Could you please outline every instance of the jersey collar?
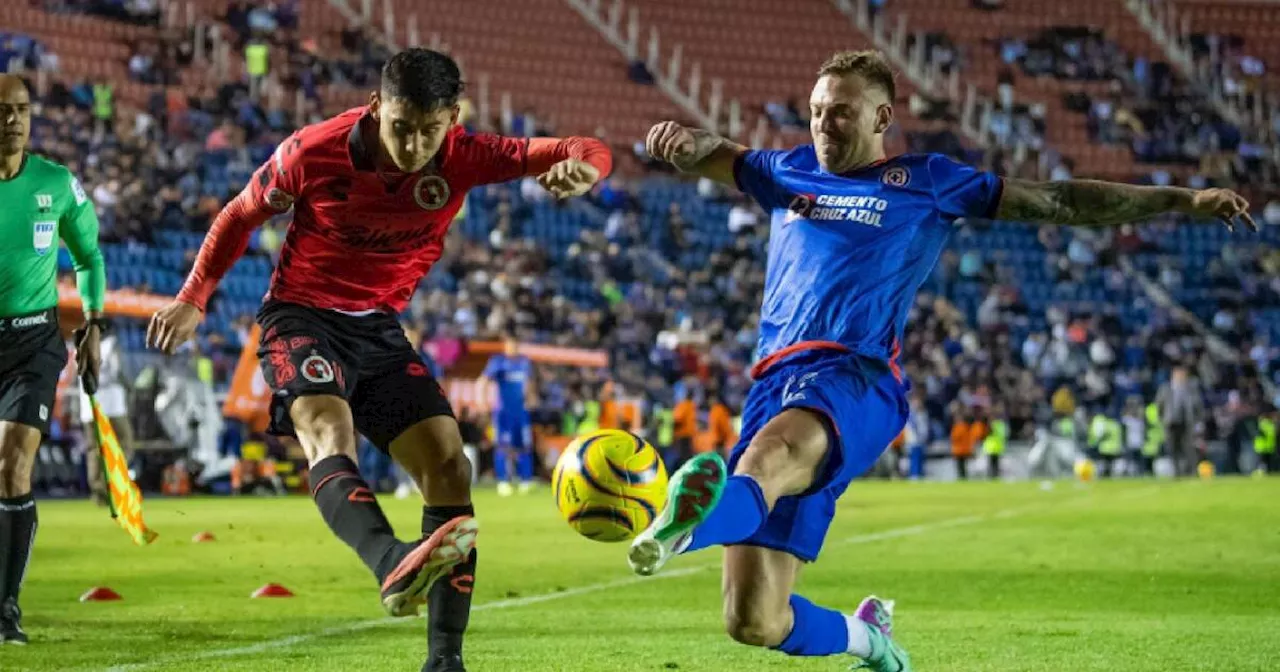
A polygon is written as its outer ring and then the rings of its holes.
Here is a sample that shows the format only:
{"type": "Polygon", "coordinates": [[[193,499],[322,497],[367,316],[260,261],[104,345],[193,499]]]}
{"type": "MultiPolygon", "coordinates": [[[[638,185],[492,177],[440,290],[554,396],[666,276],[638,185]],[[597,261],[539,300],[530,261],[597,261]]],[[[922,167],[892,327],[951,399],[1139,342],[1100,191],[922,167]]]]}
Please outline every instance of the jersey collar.
{"type": "Polygon", "coordinates": [[[850,177],[881,166],[888,162],[892,158],[887,156],[885,157],[871,162],[871,163],[837,174],[842,177],[850,177]]]}
{"type": "Polygon", "coordinates": [[[363,125],[371,116],[366,109],[353,125],[348,137],[348,148],[350,160],[354,169],[358,171],[371,172],[375,170],[374,158],[369,150],[362,131],[363,125]]]}
{"type": "Polygon", "coordinates": [[[30,154],[24,150],[22,156],[19,167],[12,177],[7,179],[0,179],[0,182],[7,182],[15,180],[22,175],[23,171],[27,165],[30,154]]]}

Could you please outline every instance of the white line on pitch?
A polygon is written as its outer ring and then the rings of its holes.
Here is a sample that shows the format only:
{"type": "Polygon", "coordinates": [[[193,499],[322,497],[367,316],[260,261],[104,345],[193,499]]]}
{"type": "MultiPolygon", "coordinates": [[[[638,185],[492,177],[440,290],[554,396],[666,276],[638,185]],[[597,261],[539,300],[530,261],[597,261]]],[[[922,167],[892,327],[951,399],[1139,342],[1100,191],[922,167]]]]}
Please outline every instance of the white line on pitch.
{"type": "MultiPolygon", "coordinates": [[[[199,652],[107,668],[106,672],[127,672],[154,668],[170,663],[247,655],[288,647],[317,639],[356,632],[413,619],[387,617],[362,621],[239,647],[199,652]]],[[[471,611],[476,612],[520,607],[649,582],[682,577],[715,568],[719,564],[706,564],[671,570],[653,577],[633,577],[614,581],[597,583],[560,591],[482,603],[473,607],[471,611]]],[[[1007,509],[986,515],[971,515],[852,536],[838,541],[834,545],[855,545],[924,534],[978,523],[994,518],[1010,518],[1037,510],[1049,509],[1045,503],[1007,509]]]]}

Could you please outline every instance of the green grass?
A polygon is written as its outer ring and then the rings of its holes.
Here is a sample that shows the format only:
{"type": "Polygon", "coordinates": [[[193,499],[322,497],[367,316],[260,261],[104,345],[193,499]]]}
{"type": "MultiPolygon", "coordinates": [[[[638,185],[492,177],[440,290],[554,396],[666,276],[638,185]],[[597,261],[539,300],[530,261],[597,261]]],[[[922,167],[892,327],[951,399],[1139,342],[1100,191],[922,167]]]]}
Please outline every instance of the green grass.
{"type": "MultiPolygon", "coordinates": [[[[805,571],[800,590],[815,601],[848,610],[869,592],[898,600],[898,631],[920,672],[1039,672],[1214,670],[1241,672],[1280,670],[1280,481],[1218,480],[1212,482],[1060,484],[1046,492],[1031,484],[949,484],[857,483],[844,499],[821,560],[805,571]]],[[[116,666],[152,670],[418,670],[425,653],[424,620],[385,621],[375,586],[356,557],[330,535],[308,499],[149,499],[145,516],[162,537],[150,547],[136,548],[103,512],[83,502],[43,502],[41,529],[23,600],[31,646],[0,648],[0,670],[101,670],[116,666]],[[94,585],[110,585],[126,597],[123,602],[82,604],[76,598],[94,585]],[[293,599],[249,600],[250,591],[272,580],[296,591],[293,599]],[[218,535],[212,544],[191,544],[190,537],[203,529],[218,535]]],[[[671,568],[684,574],[633,581],[625,565],[624,547],[581,540],[562,524],[546,491],[502,501],[485,491],[477,496],[482,526],[480,568],[467,655],[471,671],[844,670],[848,659],[794,659],[738,646],[721,633],[717,551],[681,558],[671,568]]],[[[388,498],[383,501],[397,530],[417,530],[420,507],[388,498]]]]}

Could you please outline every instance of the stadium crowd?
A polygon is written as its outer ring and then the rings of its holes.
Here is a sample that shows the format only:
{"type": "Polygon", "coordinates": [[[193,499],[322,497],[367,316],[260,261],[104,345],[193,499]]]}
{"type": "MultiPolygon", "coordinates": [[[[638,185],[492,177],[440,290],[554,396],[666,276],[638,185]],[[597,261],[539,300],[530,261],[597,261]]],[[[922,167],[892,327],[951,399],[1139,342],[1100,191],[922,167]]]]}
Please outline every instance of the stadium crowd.
{"type": "MultiPolygon", "coordinates": [[[[745,197],[648,170],[611,176],[584,203],[550,204],[534,181],[477,192],[405,318],[411,334],[446,373],[466,341],[514,335],[522,341],[605,349],[611,358],[608,371],[540,365],[537,372],[540,423],[571,434],[602,394],[641,399],[646,410],[692,401],[704,428],[714,405],[737,414],[748,387],[769,222],[745,197]],[[533,235],[546,211],[584,225],[555,249],[533,235]],[[717,218],[723,230],[708,233],[689,222],[717,218]],[[663,207],[653,207],[654,195],[673,194],[663,207]]],[[[960,228],[912,314],[901,358],[913,388],[913,419],[906,447],[940,441],[961,462],[982,450],[997,423],[1007,424],[1007,440],[1030,440],[1061,417],[1074,417],[1084,428],[1098,415],[1116,419],[1154,401],[1176,366],[1192,371],[1208,410],[1198,421],[1198,440],[1225,446],[1232,456],[1252,449],[1258,418],[1273,409],[1280,358],[1269,324],[1256,314],[1280,307],[1280,249],[1243,239],[1225,246],[1205,269],[1214,302],[1203,315],[1142,297],[1146,319],[1136,323],[1116,305],[1076,298],[1050,301],[1033,310],[1025,293],[1023,272],[1006,251],[986,244],[993,225],[971,221],[960,228]]],[[[155,245],[160,231],[199,232],[296,125],[318,118],[323,86],[367,88],[385,54],[361,27],[344,36],[345,54],[319,56],[314,44],[296,36],[297,3],[284,2],[265,7],[233,3],[224,25],[239,49],[265,38],[291,55],[278,74],[285,91],[302,90],[308,103],[301,119],[283,105],[284,95],[256,95],[247,80],[171,95],[157,94],[142,110],[115,106],[107,82],[70,82],[51,76],[33,116],[32,149],[63,163],[81,178],[98,208],[103,240],[139,249],[155,245]]],[[[1280,112],[1236,126],[1212,109],[1197,90],[1165,65],[1132,58],[1098,31],[1064,26],[996,45],[1008,66],[1030,76],[1111,80],[1110,95],[1070,100],[1098,142],[1128,144],[1141,161],[1193,165],[1186,185],[1251,188],[1268,227],[1279,226],[1280,112]]],[[[1034,251],[1051,283],[1133,291],[1132,266],[1153,271],[1156,282],[1175,295],[1188,270],[1180,249],[1170,243],[1187,224],[1168,219],[1109,232],[1038,230],[1034,251]]],[[[945,105],[936,111],[936,124],[904,139],[912,151],[942,151],[1008,175],[1068,179],[1072,166],[1044,143],[1044,110],[1009,103],[992,114],[986,151],[968,150],[948,125],[945,105]]],[[[175,32],[170,42],[137,46],[128,68],[139,82],[168,83],[190,62],[193,40],[220,37],[175,32]]],[[[206,385],[224,386],[249,335],[250,315],[241,314],[224,330],[206,329],[195,352],[211,366],[206,385]]],[[[1260,65],[1229,37],[1203,36],[1201,55],[1225,81],[1260,76],[1260,65]]],[[[57,59],[25,35],[0,35],[0,67],[46,68],[57,59]]],[[[90,11],[131,21],[150,21],[154,2],[64,2],[49,5],[58,11],[90,11]]],[[[273,259],[288,221],[284,215],[255,234],[248,254],[273,259]]],[[[791,103],[767,110],[779,125],[805,126],[804,111],[791,103]]],[[[485,420],[466,415],[464,433],[483,443],[485,420]]],[[[941,41],[931,51],[963,66],[963,54],[941,41]]],[[[518,115],[507,132],[536,132],[518,115]]],[[[1149,181],[1167,185],[1177,177],[1156,169],[1149,181]]],[[[498,121],[466,119],[470,128],[494,129],[498,121]]],[[[1012,88],[1010,71],[996,98],[1012,88]]]]}

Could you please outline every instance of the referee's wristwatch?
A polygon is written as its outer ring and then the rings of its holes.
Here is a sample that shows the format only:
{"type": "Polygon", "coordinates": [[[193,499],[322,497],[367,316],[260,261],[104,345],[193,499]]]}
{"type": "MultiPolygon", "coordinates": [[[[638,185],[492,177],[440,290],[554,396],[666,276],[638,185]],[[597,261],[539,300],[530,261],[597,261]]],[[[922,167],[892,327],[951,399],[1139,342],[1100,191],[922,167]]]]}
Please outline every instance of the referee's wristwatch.
{"type": "Polygon", "coordinates": [[[105,334],[108,330],[110,326],[110,321],[103,317],[94,317],[86,320],[80,329],[86,330],[91,326],[97,327],[100,334],[105,334]]]}

